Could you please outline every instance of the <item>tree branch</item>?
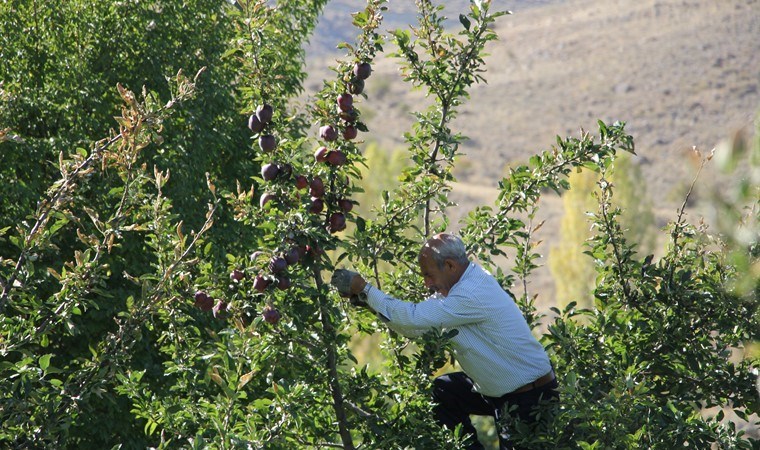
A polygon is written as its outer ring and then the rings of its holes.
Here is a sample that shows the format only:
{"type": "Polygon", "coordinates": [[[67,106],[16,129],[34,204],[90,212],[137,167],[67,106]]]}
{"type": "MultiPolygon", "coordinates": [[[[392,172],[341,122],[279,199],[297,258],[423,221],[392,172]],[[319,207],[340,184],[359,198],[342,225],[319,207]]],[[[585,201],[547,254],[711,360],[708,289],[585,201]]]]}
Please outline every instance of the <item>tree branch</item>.
{"type": "Polygon", "coordinates": [[[334,344],[336,332],[334,327],[330,320],[330,311],[328,310],[323,292],[325,291],[324,283],[322,279],[320,269],[315,265],[313,268],[313,274],[317,288],[320,293],[319,300],[320,306],[320,315],[325,347],[327,355],[328,382],[340,435],[343,443],[343,448],[350,450],[355,450],[344,407],[344,398],[339,378],[337,352],[334,344]]]}

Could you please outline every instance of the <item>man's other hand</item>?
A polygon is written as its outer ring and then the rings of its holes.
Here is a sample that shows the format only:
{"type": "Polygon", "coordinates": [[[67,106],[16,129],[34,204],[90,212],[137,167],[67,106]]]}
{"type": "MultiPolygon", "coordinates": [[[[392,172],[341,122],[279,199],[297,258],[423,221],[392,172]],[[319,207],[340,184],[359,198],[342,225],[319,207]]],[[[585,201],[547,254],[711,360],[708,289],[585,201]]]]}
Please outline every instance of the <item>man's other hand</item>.
{"type": "Polygon", "coordinates": [[[371,310],[373,310],[372,309],[367,302],[362,299],[363,297],[366,298],[366,296],[352,295],[349,300],[350,304],[356,307],[365,308],[371,310]]]}

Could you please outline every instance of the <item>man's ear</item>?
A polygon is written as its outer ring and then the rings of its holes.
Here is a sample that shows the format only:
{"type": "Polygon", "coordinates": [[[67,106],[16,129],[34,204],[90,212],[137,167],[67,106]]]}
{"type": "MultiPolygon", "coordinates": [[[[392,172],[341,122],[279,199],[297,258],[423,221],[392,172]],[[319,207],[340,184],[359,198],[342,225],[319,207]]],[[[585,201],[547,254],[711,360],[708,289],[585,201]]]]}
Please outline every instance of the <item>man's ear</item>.
{"type": "Polygon", "coordinates": [[[445,259],[444,262],[444,267],[448,270],[456,270],[458,266],[453,259],[445,259]]]}

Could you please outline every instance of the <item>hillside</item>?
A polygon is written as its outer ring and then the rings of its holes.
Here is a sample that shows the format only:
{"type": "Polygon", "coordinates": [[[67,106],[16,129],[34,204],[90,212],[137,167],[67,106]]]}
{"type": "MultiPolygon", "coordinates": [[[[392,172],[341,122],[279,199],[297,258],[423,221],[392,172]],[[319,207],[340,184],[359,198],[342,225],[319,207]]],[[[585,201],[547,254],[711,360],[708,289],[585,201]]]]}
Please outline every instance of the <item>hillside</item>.
{"type": "MultiPolygon", "coordinates": [[[[642,169],[641,193],[652,199],[660,226],[672,219],[695,172],[688,152],[694,147],[707,151],[742,127],[751,126],[760,101],[760,0],[608,0],[603,6],[592,0],[492,2],[495,8],[512,10],[515,14],[502,17],[496,26],[500,40],[489,47],[487,84],[475,86],[453,127],[469,137],[457,174],[460,183],[453,193],[460,206],[454,215],[459,217],[474,206],[491,202],[506,166],[524,163],[530,155],[549,148],[557,135],[577,135],[580,128],[595,132],[597,119],[625,121],[637,144],[637,161],[642,169]]],[[[425,100],[401,82],[392,59],[385,58],[375,63],[375,72],[366,89],[370,100],[363,106],[370,129],[369,137],[389,148],[403,146],[403,135],[410,123],[409,111],[425,100]]],[[[340,54],[329,49],[348,36],[335,36],[335,21],[362,2],[335,1],[329,5],[309,53],[311,78],[306,89],[313,92],[322,76],[330,76],[324,69],[340,54]]],[[[557,235],[562,202],[555,196],[546,196],[542,202],[544,253],[557,235]]],[[[385,28],[395,28],[414,20],[413,1],[391,2],[385,28]]],[[[553,285],[544,270],[532,280],[543,301],[552,299],[553,285]]],[[[447,2],[446,12],[454,18],[467,2],[447,2]]],[[[718,176],[708,171],[701,180],[705,183],[718,176]]]]}

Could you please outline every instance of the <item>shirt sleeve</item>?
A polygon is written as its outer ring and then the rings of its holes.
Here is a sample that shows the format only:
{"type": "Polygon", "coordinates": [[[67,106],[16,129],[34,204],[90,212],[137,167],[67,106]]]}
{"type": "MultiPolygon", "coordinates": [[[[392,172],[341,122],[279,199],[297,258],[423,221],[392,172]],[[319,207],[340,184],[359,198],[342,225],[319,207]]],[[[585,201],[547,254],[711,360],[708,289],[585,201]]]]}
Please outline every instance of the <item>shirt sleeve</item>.
{"type": "Polygon", "coordinates": [[[387,320],[387,318],[381,315],[381,318],[388,328],[408,338],[416,338],[420,337],[429,330],[413,328],[405,327],[393,323],[387,320]]]}
{"type": "Polygon", "coordinates": [[[384,293],[373,286],[367,293],[367,301],[374,310],[386,318],[389,327],[405,335],[412,330],[419,330],[423,333],[433,328],[438,329],[449,328],[482,321],[485,319],[485,312],[473,299],[466,296],[456,294],[445,297],[433,296],[419,303],[415,303],[398,300],[384,293]]]}

